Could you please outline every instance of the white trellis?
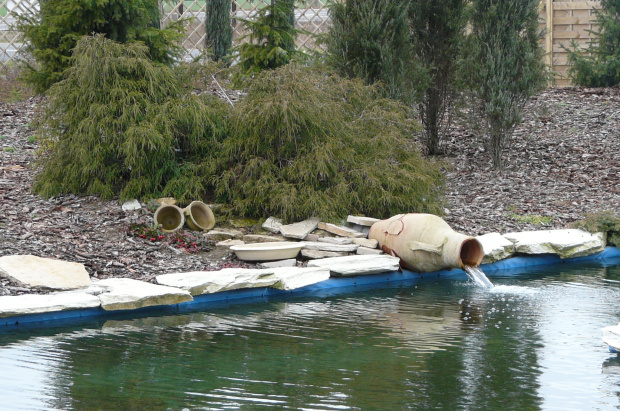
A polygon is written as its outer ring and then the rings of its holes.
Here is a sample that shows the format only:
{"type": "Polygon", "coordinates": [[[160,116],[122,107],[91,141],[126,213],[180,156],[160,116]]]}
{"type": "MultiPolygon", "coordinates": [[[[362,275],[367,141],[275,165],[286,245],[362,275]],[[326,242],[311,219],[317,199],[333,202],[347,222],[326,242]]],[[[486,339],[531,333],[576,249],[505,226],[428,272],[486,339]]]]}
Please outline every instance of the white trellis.
{"type": "MultiPolygon", "coordinates": [[[[162,19],[161,21],[162,27],[181,18],[189,18],[190,22],[186,27],[186,37],[183,42],[183,46],[186,51],[186,57],[198,56],[204,50],[205,36],[204,20],[207,0],[161,0],[162,19]]],[[[0,0],[0,62],[5,63],[15,60],[19,52],[24,46],[21,33],[12,29],[15,22],[14,14],[20,14],[35,11],[39,8],[39,0],[0,0]]],[[[326,6],[326,0],[307,0],[302,7],[295,9],[296,27],[313,34],[317,34],[327,31],[329,27],[329,19],[326,6]]],[[[243,25],[239,23],[238,18],[248,19],[259,9],[268,4],[269,0],[233,0],[231,11],[231,23],[234,29],[234,41],[238,42],[243,35],[243,25]]],[[[315,41],[312,36],[300,35],[297,41],[298,46],[310,49],[315,48],[315,41]]]]}

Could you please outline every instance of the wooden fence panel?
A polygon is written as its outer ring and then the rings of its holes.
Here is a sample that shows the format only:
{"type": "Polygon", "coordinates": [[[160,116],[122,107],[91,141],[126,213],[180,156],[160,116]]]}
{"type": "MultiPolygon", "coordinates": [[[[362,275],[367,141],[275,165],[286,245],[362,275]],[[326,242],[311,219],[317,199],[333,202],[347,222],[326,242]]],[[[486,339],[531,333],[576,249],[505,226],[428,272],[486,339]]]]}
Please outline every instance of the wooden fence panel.
{"type": "Polygon", "coordinates": [[[592,36],[590,31],[596,29],[594,11],[600,8],[600,1],[563,1],[541,0],[541,20],[546,30],[546,35],[544,40],[547,62],[556,73],[556,85],[560,87],[572,85],[567,75],[569,67],[567,53],[564,47],[569,47],[573,41],[581,48],[588,46],[592,36]]]}

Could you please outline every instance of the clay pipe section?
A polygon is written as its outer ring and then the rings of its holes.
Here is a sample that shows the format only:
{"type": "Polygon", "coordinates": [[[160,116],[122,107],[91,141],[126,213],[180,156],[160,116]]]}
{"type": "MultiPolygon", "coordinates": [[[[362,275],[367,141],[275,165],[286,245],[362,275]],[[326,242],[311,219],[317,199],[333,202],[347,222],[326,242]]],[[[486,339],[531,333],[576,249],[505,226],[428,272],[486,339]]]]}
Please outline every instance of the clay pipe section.
{"type": "Polygon", "coordinates": [[[476,267],[481,263],[484,253],[482,246],[479,241],[472,237],[456,232],[442,219],[434,215],[413,213],[397,215],[389,219],[376,222],[370,229],[369,238],[378,240],[380,246],[385,252],[400,257],[402,267],[419,272],[429,272],[449,268],[462,268],[466,265],[476,267]]]}

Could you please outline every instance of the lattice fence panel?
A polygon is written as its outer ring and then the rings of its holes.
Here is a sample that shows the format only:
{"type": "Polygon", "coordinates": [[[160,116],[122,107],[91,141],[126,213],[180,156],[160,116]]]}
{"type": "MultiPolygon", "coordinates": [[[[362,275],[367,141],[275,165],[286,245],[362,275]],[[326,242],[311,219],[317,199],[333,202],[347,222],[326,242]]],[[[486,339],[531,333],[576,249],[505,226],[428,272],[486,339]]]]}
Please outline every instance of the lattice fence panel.
{"type": "Polygon", "coordinates": [[[38,11],[39,0],[0,0],[0,63],[6,63],[15,59],[19,50],[24,46],[21,33],[13,29],[15,22],[15,14],[19,15],[38,11]]]}

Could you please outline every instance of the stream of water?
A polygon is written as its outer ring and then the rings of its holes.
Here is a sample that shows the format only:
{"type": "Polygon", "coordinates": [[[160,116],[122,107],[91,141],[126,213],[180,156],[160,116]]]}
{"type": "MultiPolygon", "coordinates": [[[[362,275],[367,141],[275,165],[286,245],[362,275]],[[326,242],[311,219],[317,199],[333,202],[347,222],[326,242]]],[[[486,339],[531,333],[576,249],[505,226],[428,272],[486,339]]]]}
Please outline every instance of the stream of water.
{"type": "Polygon", "coordinates": [[[494,288],[494,286],[482,270],[476,267],[466,266],[465,265],[464,270],[469,278],[481,287],[488,289],[494,288]]]}

